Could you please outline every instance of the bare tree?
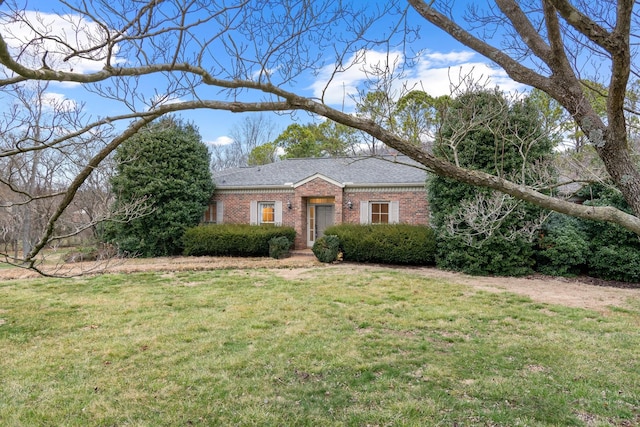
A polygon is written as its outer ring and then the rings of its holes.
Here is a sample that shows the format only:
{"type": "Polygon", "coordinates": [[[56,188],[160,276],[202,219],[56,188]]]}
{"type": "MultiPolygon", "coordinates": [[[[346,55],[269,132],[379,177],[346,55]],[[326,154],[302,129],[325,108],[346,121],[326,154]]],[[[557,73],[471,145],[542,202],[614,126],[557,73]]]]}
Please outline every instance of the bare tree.
{"type": "MultiPolygon", "coordinates": [[[[65,195],[67,185],[76,177],[100,148],[107,134],[89,133],[68,139],[54,149],[48,149],[48,141],[55,140],[73,128],[80,119],[82,106],[58,96],[50,91],[50,81],[38,82],[27,82],[0,90],[8,104],[7,113],[0,118],[0,124],[3,129],[0,145],[1,152],[13,154],[0,157],[0,207],[1,241],[4,245],[0,253],[6,262],[20,264],[31,253],[43,234],[57,206],[65,195]]],[[[109,157],[93,169],[92,173],[82,184],[68,209],[63,211],[51,232],[48,244],[52,247],[67,243],[72,238],[77,243],[96,244],[97,226],[115,213],[111,211],[112,196],[109,181],[114,169],[113,160],[109,157]]],[[[141,200],[126,208],[133,217],[150,210],[141,200]]]]}
{"type": "MultiPolygon", "coordinates": [[[[622,193],[636,215],[640,213],[640,173],[635,165],[628,145],[625,115],[625,97],[631,72],[637,75],[638,70],[631,67],[635,53],[631,44],[631,37],[638,28],[637,13],[634,0],[621,0],[614,2],[593,2],[581,1],[574,5],[565,0],[545,0],[520,4],[513,0],[496,0],[497,9],[483,15],[472,10],[467,27],[454,17],[445,2],[427,2],[419,0],[407,0],[424,19],[445,31],[462,43],[490,59],[505,70],[511,78],[545,92],[562,105],[570,114],[596,150],[616,186],[622,193]],[[588,95],[582,80],[588,77],[579,75],[588,62],[601,62],[605,74],[601,76],[607,80],[606,121],[599,115],[597,105],[588,95]],[[494,40],[478,28],[478,23],[503,27],[499,39],[494,40]]],[[[491,187],[551,209],[580,217],[612,221],[638,233],[638,217],[625,217],[611,208],[592,214],[558,205],[528,191],[522,192],[503,183],[491,187]]],[[[474,181],[469,183],[483,184],[484,179],[474,181]]]]}
{"type": "Polygon", "coordinates": [[[3,151],[14,151],[14,155],[3,157],[2,162],[2,173],[0,173],[0,183],[5,189],[1,208],[11,224],[5,222],[5,227],[12,232],[11,244],[13,251],[13,258],[20,259],[19,249],[24,256],[29,253],[41,235],[62,186],[63,170],[66,159],[65,153],[76,151],[72,143],[61,146],[59,150],[50,150],[40,149],[75,117],[78,113],[77,106],[73,103],[63,99],[58,99],[48,91],[49,82],[15,84],[10,91],[3,87],[4,100],[8,101],[8,111],[0,122],[4,128],[0,142],[3,151]],[[21,150],[21,146],[34,146],[36,150],[21,150]]]}
{"type": "MultiPolygon", "coordinates": [[[[113,137],[112,129],[105,127],[101,132],[89,132],[69,137],[69,133],[83,121],[83,106],[52,91],[50,81],[26,81],[13,85],[0,88],[0,95],[5,102],[3,113],[0,118],[0,241],[3,245],[0,255],[6,263],[20,265],[33,251],[49,224],[49,220],[64,197],[69,183],[73,181],[100,148],[104,141],[113,137]],[[49,145],[51,141],[65,141],[54,145],[55,150],[49,145]]],[[[92,172],[82,184],[68,209],[62,212],[51,230],[47,243],[51,248],[67,243],[73,238],[76,243],[95,244],[98,224],[115,214],[111,209],[112,196],[109,183],[114,167],[112,159],[108,157],[92,170],[92,172]]],[[[126,208],[132,216],[138,216],[151,209],[140,201],[126,208]]],[[[50,266],[59,271],[57,266],[50,266]]]]}
{"type": "MultiPolygon", "coordinates": [[[[119,130],[61,190],[61,197],[48,217],[45,229],[26,258],[28,262],[47,244],[57,223],[91,173],[121,142],[151,121],[172,112],[196,109],[214,109],[239,112],[304,110],[366,133],[369,137],[411,157],[434,173],[473,185],[487,187],[552,210],[579,217],[614,222],[640,235],[640,177],[629,142],[625,114],[638,114],[625,109],[625,96],[631,75],[638,75],[632,39],[638,31],[638,7],[633,0],[598,2],[591,1],[545,0],[521,2],[498,0],[484,10],[476,6],[466,15],[455,16],[449,0],[394,0],[387,2],[364,2],[359,6],[336,0],[317,1],[287,0],[260,2],[248,0],[232,3],[148,0],[132,3],[102,0],[70,2],[65,0],[54,4],[56,15],[23,10],[21,2],[5,1],[0,12],[0,62],[6,73],[0,84],[6,90],[24,82],[47,81],[74,83],[121,105],[122,113],[101,117],[84,116],[65,132],[49,139],[27,142],[0,152],[0,158],[7,159],[24,152],[57,149],[77,137],[109,128],[119,130]],[[455,164],[455,159],[441,159],[406,138],[387,122],[351,114],[325,104],[343,73],[367,66],[367,51],[385,51],[388,57],[403,49],[409,53],[417,33],[410,23],[416,12],[423,21],[433,24],[504,69],[512,79],[546,92],[570,113],[603,162],[613,182],[633,209],[632,215],[611,207],[580,206],[545,194],[508,177],[466,169],[455,164]],[[584,80],[602,81],[607,90],[606,120],[600,115],[585,91],[584,80]],[[314,75],[325,82],[324,90],[317,90],[312,98],[294,90],[298,78],[314,75]],[[67,20],[66,33],[56,32],[61,27],[53,25],[54,18],[67,20]],[[36,65],[23,59],[27,48],[38,61],[36,65]],[[153,91],[143,90],[152,77],[153,91]],[[594,75],[580,75],[590,68],[594,75]],[[326,65],[329,61],[335,65],[330,71],[326,65]]],[[[389,88],[395,66],[379,66],[368,74],[372,81],[368,88],[389,88]]]]}
{"type": "Polygon", "coordinates": [[[448,234],[458,236],[470,247],[480,247],[487,239],[499,235],[503,239],[510,241],[520,238],[529,241],[535,240],[542,225],[551,213],[540,210],[537,217],[524,221],[520,221],[507,227],[502,226],[506,219],[517,210],[521,202],[504,193],[493,191],[488,194],[484,193],[477,193],[473,199],[462,201],[459,210],[447,220],[445,228],[448,234]]]}
{"type": "Polygon", "coordinates": [[[230,134],[231,142],[225,145],[215,145],[210,148],[212,160],[212,170],[216,171],[234,167],[246,166],[251,152],[257,147],[270,142],[275,138],[275,124],[268,117],[263,114],[254,114],[246,116],[240,123],[233,126],[230,134]]]}

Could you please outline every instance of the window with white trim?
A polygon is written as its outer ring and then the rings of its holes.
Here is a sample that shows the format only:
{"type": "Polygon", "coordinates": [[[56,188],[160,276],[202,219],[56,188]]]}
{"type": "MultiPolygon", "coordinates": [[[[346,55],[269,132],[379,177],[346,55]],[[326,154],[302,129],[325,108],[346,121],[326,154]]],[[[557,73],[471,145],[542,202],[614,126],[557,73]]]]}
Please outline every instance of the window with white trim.
{"type": "Polygon", "coordinates": [[[216,223],[217,221],[217,203],[213,203],[208,205],[207,209],[204,214],[202,222],[205,223],[216,223]]]}
{"type": "Polygon", "coordinates": [[[259,224],[275,224],[275,203],[271,202],[258,202],[258,220],[259,224]]]}
{"type": "Polygon", "coordinates": [[[283,202],[278,200],[272,201],[260,201],[254,200],[250,202],[250,224],[255,225],[265,224],[282,225],[283,215],[283,202]]]}
{"type": "Polygon", "coordinates": [[[209,204],[206,211],[204,212],[202,220],[203,223],[212,224],[223,224],[223,219],[224,205],[222,201],[216,201],[209,204]]]}
{"type": "Polygon", "coordinates": [[[389,206],[389,202],[370,202],[370,210],[369,208],[370,216],[370,220],[369,218],[371,224],[387,224],[390,222],[389,217],[389,213],[390,211],[389,206]]]}
{"type": "Polygon", "coordinates": [[[360,224],[389,224],[398,223],[400,216],[399,201],[360,201],[360,224]]]}

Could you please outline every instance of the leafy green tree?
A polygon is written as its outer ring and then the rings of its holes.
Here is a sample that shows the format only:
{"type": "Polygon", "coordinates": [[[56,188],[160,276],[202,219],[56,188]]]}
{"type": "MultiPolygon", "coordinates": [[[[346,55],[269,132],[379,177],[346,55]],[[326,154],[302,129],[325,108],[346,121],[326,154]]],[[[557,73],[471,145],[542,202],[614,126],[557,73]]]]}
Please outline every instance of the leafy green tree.
{"type": "Polygon", "coordinates": [[[333,157],[345,155],[352,144],[356,144],[357,139],[354,130],[331,121],[327,121],[320,124],[316,124],[312,123],[303,125],[295,123],[288,126],[273,142],[274,146],[282,148],[285,152],[282,158],[302,158],[332,156],[333,157]]]}
{"type": "Polygon", "coordinates": [[[282,158],[296,158],[321,157],[323,152],[322,146],[319,142],[317,126],[313,124],[302,125],[295,123],[290,125],[278,136],[274,142],[276,145],[284,149],[285,153],[282,158]]]}
{"type": "MultiPolygon", "coordinates": [[[[373,91],[366,94],[363,99],[356,107],[356,116],[368,120],[388,129],[396,129],[395,118],[393,114],[396,108],[394,100],[390,97],[388,93],[383,91],[373,91]]],[[[376,137],[365,132],[360,132],[361,145],[362,150],[368,154],[375,155],[382,153],[386,145],[376,137]]]]}
{"type": "Polygon", "coordinates": [[[270,142],[254,147],[249,154],[247,162],[248,166],[255,166],[267,164],[275,162],[277,159],[277,146],[274,142],[270,142]]]}
{"type": "Polygon", "coordinates": [[[399,99],[395,107],[395,122],[399,128],[399,133],[409,141],[419,145],[424,145],[434,140],[437,129],[442,118],[441,112],[445,107],[449,99],[448,95],[435,98],[423,91],[414,90],[410,92],[399,99]]]}
{"type": "Polygon", "coordinates": [[[535,88],[529,93],[527,103],[538,112],[540,121],[543,128],[543,132],[552,139],[554,145],[559,146],[562,142],[563,132],[568,115],[562,106],[557,101],[541,90],[535,88]]]}
{"type": "Polygon", "coordinates": [[[199,222],[213,192],[214,187],[209,168],[209,156],[196,127],[171,117],[148,125],[123,143],[117,150],[115,156],[118,163],[116,173],[111,182],[116,197],[115,207],[146,199],[153,207],[152,213],[124,222],[113,221],[107,224],[105,238],[116,245],[124,252],[148,257],[174,255],[182,253],[182,237],[186,229],[195,225],[199,222]]]}
{"type": "MultiPolygon", "coordinates": [[[[533,267],[534,239],[544,217],[540,209],[500,193],[437,176],[431,176],[428,181],[428,194],[434,227],[438,238],[437,253],[437,264],[443,268],[463,271],[473,274],[521,275],[530,273],[533,267]]],[[[445,120],[436,140],[434,151],[437,156],[448,159],[462,167],[491,173],[530,185],[535,185],[536,171],[532,166],[541,162],[551,155],[553,143],[541,133],[539,115],[528,99],[511,103],[501,93],[481,90],[466,93],[453,100],[445,113],[445,120]]]]}
{"type": "Polygon", "coordinates": [[[333,121],[331,120],[327,120],[320,123],[317,127],[319,134],[319,139],[325,153],[332,157],[344,156],[354,152],[359,142],[358,133],[355,129],[333,121]]]}

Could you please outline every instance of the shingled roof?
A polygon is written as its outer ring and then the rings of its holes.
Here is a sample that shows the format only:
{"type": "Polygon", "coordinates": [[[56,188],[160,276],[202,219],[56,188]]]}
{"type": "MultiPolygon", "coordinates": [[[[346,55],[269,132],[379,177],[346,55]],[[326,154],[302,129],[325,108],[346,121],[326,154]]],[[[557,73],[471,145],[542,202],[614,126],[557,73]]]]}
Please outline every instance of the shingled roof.
{"type": "Polygon", "coordinates": [[[370,157],[313,158],[287,159],[264,165],[229,169],[213,173],[213,179],[218,189],[244,187],[273,187],[284,186],[289,187],[315,175],[320,175],[347,186],[406,185],[424,185],[426,178],[426,172],[422,166],[405,156],[384,156],[370,157]]]}

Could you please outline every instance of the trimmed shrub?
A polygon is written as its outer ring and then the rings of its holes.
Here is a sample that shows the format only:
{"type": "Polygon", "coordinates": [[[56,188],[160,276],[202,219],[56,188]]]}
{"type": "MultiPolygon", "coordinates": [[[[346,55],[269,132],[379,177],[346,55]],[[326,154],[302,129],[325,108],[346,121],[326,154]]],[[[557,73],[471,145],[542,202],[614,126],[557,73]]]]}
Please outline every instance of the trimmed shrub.
{"type": "Polygon", "coordinates": [[[317,239],[312,247],[312,251],[319,261],[326,263],[330,263],[335,261],[338,259],[338,255],[340,251],[340,243],[339,239],[336,235],[325,234],[324,236],[317,239]]]}
{"type": "MultiPolygon", "coordinates": [[[[582,220],[590,244],[591,254],[588,258],[588,274],[608,280],[617,280],[631,282],[640,282],[640,241],[637,235],[617,225],[610,223],[582,220]]],[[[584,190],[593,198],[585,202],[585,205],[602,206],[614,206],[624,211],[631,212],[629,207],[618,190],[598,184],[595,184],[584,190]]]]}
{"type": "Polygon", "coordinates": [[[193,256],[269,256],[269,243],[272,238],[284,237],[292,242],[295,238],[295,230],[290,227],[246,225],[236,224],[221,224],[219,225],[202,225],[188,229],[183,236],[184,250],[184,255],[193,256]]]}
{"type": "Polygon", "coordinates": [[[640,282],[640,249],[629,245],[607,245],[595,249],[589,263],[592,275],[608,280],[616,280],[628,282],[640,282]]]}
{"type": "Polygon", "coordinates": [[[530,274],[534,263],[532,244],[524,239],[508,240],[500,236],[492,236],[476,243],[472,246],[466,244],[463,240],[450,236],[438,238],[436,263],[439,268],[458,271],[473,275],[491,275],[520,276],[530,274]]]}
{"type": "Polygon", "coordinates": [[[344,224],[328,227],[325,233],[338,236],[345,261],[414,265],[433,265],[435,260],[435,238],[433,230],[429,227],[425,226],[402,224],[379,224],[373,225],[344,224]]]}
{"type": "Polygon", "coordinates": [[[547,220],[539,237],[536,256],[537,262],[536,270],[541,273],[556,276],[574,276],[580,274],[586,267],[590,254],[590,250],[588,238],[580,220],[565,215],[554,213],[547,220]]]}
{"type": "Polygon", "coordinates": [[[280,237],[275,237],[269,240],[269,256],[276,259],[284,258],[288,254],[293,242],[285,236],[278,236],[280,237]]]}

